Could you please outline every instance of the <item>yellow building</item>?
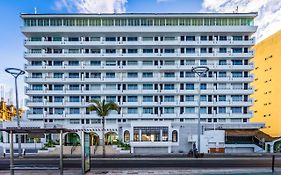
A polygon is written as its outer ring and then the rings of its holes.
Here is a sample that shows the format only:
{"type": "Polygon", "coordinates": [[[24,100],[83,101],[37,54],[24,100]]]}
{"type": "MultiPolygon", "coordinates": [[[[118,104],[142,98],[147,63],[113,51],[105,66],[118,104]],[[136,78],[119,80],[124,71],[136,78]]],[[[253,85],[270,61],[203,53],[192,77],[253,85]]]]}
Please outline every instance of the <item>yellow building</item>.
{"type": "Polygon", "coordinates": [[[255,76],[255,80],[252,84],[255,90],[253,97],[254,99],[254,107],[253,105],[254,117],[250,120],[253,122],[265,122],[267,127],[261,130],[273,137],[281,137],[281,30],[273,35],[262,41],[254,46],[255,54],[254,60],[255,68],[253,72],[255,76]]]}

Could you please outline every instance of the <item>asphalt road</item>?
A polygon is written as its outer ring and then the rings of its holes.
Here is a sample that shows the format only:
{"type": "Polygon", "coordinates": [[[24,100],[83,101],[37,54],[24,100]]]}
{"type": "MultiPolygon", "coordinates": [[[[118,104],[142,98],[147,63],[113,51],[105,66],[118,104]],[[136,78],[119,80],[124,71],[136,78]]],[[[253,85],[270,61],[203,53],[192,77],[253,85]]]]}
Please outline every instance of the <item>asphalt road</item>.
{"type": "MultiPolygon", "coordinates": [[[[175,158],[122,158],[119,159],[115,158],[97,158],[91,160],[91,168],[117,168],[121,169],[132,168],[190,168],[256,168],[271,168],[272,164],[272,158],[205,158],[201,159],[175,158]]],[[[37,166],[59,166],[59,160],[52,158],[25,158],[23,159],[16,159],[14,164],[28,166],[32,165],[37,166]]],[[[64,168],[67,169],[77,168],[81,168],[81,159],[75,158],[67,158],[64,162],[64,168]]],[[[5,170],[9,169],[9,159],[0,159],[0,170],[5,170]]],[[[277,158],[275,161],[275,166],[281,169],[281,158],[277,158]]]]}

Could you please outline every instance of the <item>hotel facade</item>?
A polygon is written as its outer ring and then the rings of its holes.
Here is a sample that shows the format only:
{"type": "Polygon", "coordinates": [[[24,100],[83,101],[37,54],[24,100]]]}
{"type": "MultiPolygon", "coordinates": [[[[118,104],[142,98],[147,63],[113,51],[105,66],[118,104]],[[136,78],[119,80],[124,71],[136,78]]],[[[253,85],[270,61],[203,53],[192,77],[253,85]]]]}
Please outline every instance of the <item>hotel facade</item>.
{"type": "Polygon", "coordinates": [[[197,131],[198,115],[200,111],[201,118],[202,152],[207,152],[214,148],[221,148],[230,153],[233,146],[226,146],[224,131],[230,129],[256,129],[264,126],[260,123],[249,123],[253,114],[250,108],[253,104],[250,95],[254,92],[250,84],[255,79],[250,72],[254,67],[251,61],[254,55],[251,47],[255,44],[252,36],[257,28],[254,24],[255,13],[195,14],[191,13],[135,14],[21,14],[24,24],[21,29],[26,39],[25,43],[26,51],[24,56],[27,61],[25,68],[28,74],[26,78],[27,87],[25,92],[28,97],[27,106],[29,107],[28,118],[31,122],[43,122],[45,127],[59,126],[91,132],[97,141],[101,136],[101,119],[93,112],[87,111],[87,107],[92,99],[116,102],[121,108],[120,113],[112,112],[106,119],[107,144],[116,138],[131,144],[131,153],[148,153],[157,151],[163,153],[173,153],[188,152],[197,141],[197,131]],[[205,76],[201,78],[201,86],[199,87],[199,77],[190,70],[197,66],[206,66],[210,69],[205,76]],[[200,99],[200,109],[197,107],[200,99]]]}

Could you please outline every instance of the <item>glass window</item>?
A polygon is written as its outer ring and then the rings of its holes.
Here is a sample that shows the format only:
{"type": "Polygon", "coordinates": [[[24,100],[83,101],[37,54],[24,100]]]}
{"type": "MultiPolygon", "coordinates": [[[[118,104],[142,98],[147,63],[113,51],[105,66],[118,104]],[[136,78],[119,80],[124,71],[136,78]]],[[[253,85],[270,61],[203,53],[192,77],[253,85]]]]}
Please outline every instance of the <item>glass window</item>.
{"type": "Polygon", "coordinates": [[[95,66],[100,66],[101,65],[101,61],[90,61],[90,65],[95,66]]]}
{"type": "Polygon", "coordinates": [[[242,107],[231,107],[232,113],[242,113],[242,107]]]}
{"type": "Polygon", "coordinates": [[[195,48],[186,48],[186,53],[189,53],[187,54],[191,53],[195,53],[195,48]]]}
{"type": "Polygon", "coordinates": [[[219,95],[219,101],[226,101],[226,95],[219,95]]]}
{"type": "Polygon", "coordinates": [[[63,102],[63,96],[54,96],[54,102],[63,102]]]}
{"type": "Polygon", "coordinates": [[[165,26],[165,19],[163,18],[155,18],[154,21],[154,26],[165,26]]]}
{"type": "Polygon", "coordinates": [[[207,88],[207,84],[206,83],[202,83],[200,86],[201,91],[202,90],[206,90],[207,88]]]}
{"type": "Polygon", "coordinates": [[[195,107],[186,107],[185,109],[185,113],[195,113],[195,107]]]}
{"type": "Polygon", "coordinates": [[[43,108],[32,108],[32,114],[43,114],[43,108]]]}
{"type": "Polygon", "coordinates": [[[219,48],[219,53],[227,53],[227,48],[219,48]]]}
{"type": "Polygon", "coordinates": [[[153,90],[153,84],[143,84],[143,90],[153,90]]]}
{"type": "Polygon", "coordinates": [[[242,95],[231,95],[232,101],[242,101],[242,95]]]}
{"type": "Polygon", "coordinates": [[[226,77],[227,75],[227,73],[225,72],[219,72],[219,76],[217,77],[226,77]]]}
{"type": "Polygon", "coordinates": [[[153,102],[153,96],[143,96],[143,102],[153,102]]]}
{"type": "Polygon", "coordinates": [[[128,114],[137,114],[138,113],[138,109],[136,108],[128,108],[128,114]]]}
{"type": "Polygon", "coordinates": [[[164,113],[167,114],[173,114],[174,112],[174,107],[164,107],[164,113]]]}
{"type": "Polygon", "coordinates": [[[164,90],[174,90],[175,88],[174,89],[174,84],[164,84],[164,90]]]}
{"type": "Polygon", "coordinates": [[[243,76],[242,72],[232,72],[232,77],[235,78],[243,77],[243,76]]]}
{"type": "Polygon", "coordinates": [[[143,110],[143,114],[153,114],[153,108],[151,107],[144,107],[143,110]]]}
{"type": "Polygon", "coordinates": [[[34,102],[43,102],[43,97],[41,96],[34,96],[32,97],[33,101],[34,102]]]}
{"type": "Polygon", "coordinates": [[[80,108],[69,108],[69,113],[72,114],[80,114],[80,108]]]}
{"type": "Polygon", "coordinates": [[[218,113],[226,113],[226,107],[219,107],[218,109],[218,113]]]}
{"type": "Polygon", "coordinates": [[[89,25],[92,26],[101,26],[101,19],[99,18],[90,18],[89,21],[89,25]]]}
{"type": "Polygon", "coordinates": [[[142,18],[140,19],[141,21],[141,26],[152,26],[153,24],[153,19],[146,18],[142,18]]]}
{"type": "Polygon", "coordinates": [[[127,19],[125,18],[118,18],[116,19],[115,20],[115,26],[126,26],[127,24],[127,19]]]}
{"type": "Polygon", "coordinates": [[[65,85],[59,85],[55,84],[54,86],[54,90],[61,91],[63,90],[63,86],[65,85]]]}
{"type": "Polygon", "coordinates": [[[138,78],[138,73],[136,72],[128,72],[127,75],[128,78],[138,78]]]}
{"type": "Polygon", "coordinates": [[[137,102],[138,100],[137,96],[128,96],[128,102],[137,102]]]}
{"type": "Polygon", "coordinates": [[[153,53],[153,49],[143,49],[143,53],[153,53]]]}
{"type": "Polygon", "coordinates": [[[200,107],[200,113],[202,114],[206,114],[207,112],[207,107],[200,107]]]}
{"type": "Polygon", "coordinates": [[[116,102],[116,96],[106,96],[106,102],[116,102]]]}
{"type": "Polygon", "coordinates": [[[37,90],[38,91],[43,90],[43,85],[39,84],[36,84],[32,85],[32,90],[37,90]]]}
{"type": "Polygon", "coordinates": [[[115,78],[115,73],[113,72],[107,72],[106,74],[106,78],[115,78]]]}
{"type": "Polygon", "coordinates": [[[232,60],[232,64],[235,65],[243,65],[243,61],[241,60],[232,60]]]}
{"type": "Polygon", "coordinates": [[[128,84],[128,90],[137,90],[138,89],[138,85],[136,84],[128,84]]]}
{"type": "Polygon", "coordinates": [[[164,96],[164,102],[174,102],[175,100],[174,96],[164,96]]]}
{"type": "Polygon", "coordinates": [[[186,95],[185,101],[194,101],[194,95],[186,95]]]}
{"type": "Polygon", "coordinates": [[[63,78],[63,73],[54,73],[53,76],[54,74],[54,78],[63,78]]]}
{"type": "Polygon", "coordinates": [[[134,61],[130,60],[126,62],[128,63],[126,64],[131,65],[138,65],[138,61],[134,61]]]}
{"type": "Polygon", "coordinates": [[[186,85],[186,90],[194,90],[194,84],[188,83],[186,85]]]}
{"type": "Polygon", "coordinates": [[[164,77],[168,78],[172,78],[175,77],[175,73],[173,72],[165,72],[164,75],[164,77]]]}
{"type": "Polygon", "coordinates": [[[227,60],[219,60],[219,65],[227,65],[227,60]]]}
{"type": "Polygon", "coordinates": [[[64,111],[64,108],[54,108],[54,113],[57,114],[62,115],[64,111]]]}
{"type": "Polygon", "coordinates": [[[207,95],[201,95],[200,97],[200,101],[207,101],[207,95]]]}
{"type": "Polygon", "coordinates": [[[79,84],[70,84],[69,86],[69,90],[79,90],[79,84]]]}
{"type": "Polygon", "coordinates": [[[139,26],[139,19],[131,18],[129,18],[128,21],[128,26],[139,26]]]}
{"type": "Polygon", "coordinates": [[[102,21],[102,25],[105,26],[114,26],[114,19],[107,18],[103,18],[102,21]]]}
{"type": "Polygon", "coordinates": [[[69,73],[69,78],[79,78],[79,73],[69,73]]]}

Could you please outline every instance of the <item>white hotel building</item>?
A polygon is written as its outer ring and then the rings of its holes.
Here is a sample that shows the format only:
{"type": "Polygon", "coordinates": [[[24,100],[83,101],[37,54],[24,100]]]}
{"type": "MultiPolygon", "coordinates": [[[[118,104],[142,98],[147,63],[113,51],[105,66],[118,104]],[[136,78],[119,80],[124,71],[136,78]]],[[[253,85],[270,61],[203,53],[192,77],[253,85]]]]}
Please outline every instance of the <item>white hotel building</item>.
{"type": "Polygon", "coordinates": [[[253,23],[256,13],[226,13],[222,14],[186,13],[153,13],[141,14],[127,13],[125,14],[21,14],[24,24],[21,30],[26,38],[25,44],[26,50],[24,56],[27,61],[25,69],[28,73],[26,80],[27,86],[26,93],[29,97],[27,104],[29,108],[28,119],[32,121],[39,121],[44,122],[45,126],[59,125],[68,128],[87,130],[101,136],[101,126],[99,117],[86,109],[92,99],[104,99],[115,102],[120,105],[122,109],[120,113],[111,113],[106,120],[106,131],[117,137],[124,142],[130,142],[133,153],[151,152],[156,150],[160,152],[188,152],[197,139],[197,120],[199,110],[201,114],[202,136],[201,150],[207,151],[211,148],[223,148],[228,149],[224,142],[224,135],[219,139],[213,137],[211,130],[220,129],[223,134],[225,129],[258,129],[264,124],[248,122],[252,115],[250,108],[253,104],[250,95],[254,92],[250,84],[254,79],[250,72],[254,67],[251,61],[254,53],[250,48],[255,44],[252,36],[257,28],[253,23]],[[200,65],[208,66],[210,70],[205,77],[201,78],[201,87],[199,87],[199,78],[191,72],[192,68],[200,65]],[[201,108],[198,110],[198,99],[201,100],[201,108]],[[198,89],[201,88],[201,98],[199,99],[198,89]]]}

